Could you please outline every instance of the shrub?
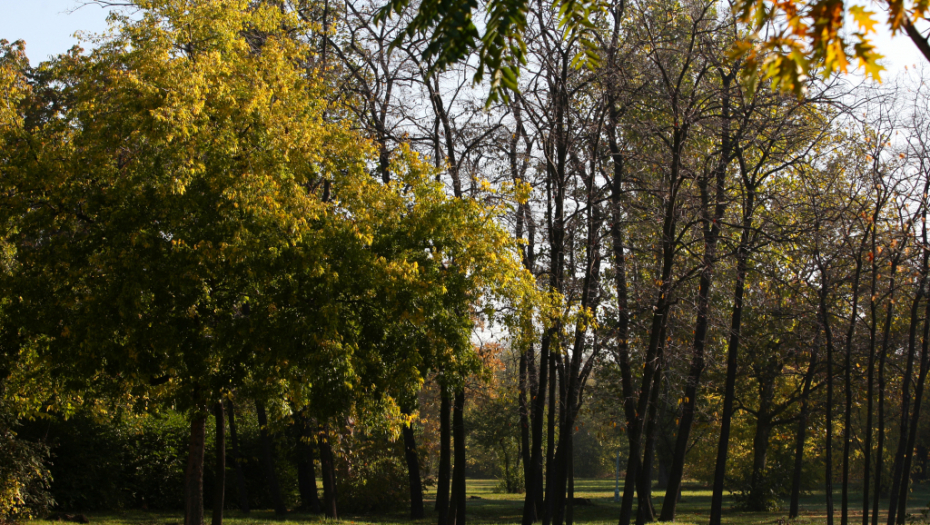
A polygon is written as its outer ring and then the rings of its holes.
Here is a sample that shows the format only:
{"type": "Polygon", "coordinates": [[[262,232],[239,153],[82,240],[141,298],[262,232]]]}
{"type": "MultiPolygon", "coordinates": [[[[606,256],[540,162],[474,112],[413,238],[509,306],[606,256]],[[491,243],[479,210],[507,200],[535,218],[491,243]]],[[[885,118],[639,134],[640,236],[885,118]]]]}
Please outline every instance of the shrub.
{"type": "Polygon", "coordinates": [[[45,514],[54,503],[49,490],[51,477],[46,464],[49,454],[48,447],[41,443],[30,442],[19,437],[13,428],[18,424],[6,406],[0,400],[0,522],[39,516],[45,514]]]}

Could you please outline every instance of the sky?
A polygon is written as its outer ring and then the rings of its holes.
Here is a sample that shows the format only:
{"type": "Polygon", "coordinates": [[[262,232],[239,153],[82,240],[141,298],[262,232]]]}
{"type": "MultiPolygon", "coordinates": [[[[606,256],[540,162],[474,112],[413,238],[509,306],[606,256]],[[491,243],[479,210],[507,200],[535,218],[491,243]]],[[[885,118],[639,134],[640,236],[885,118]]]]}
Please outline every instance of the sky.
{"type": "Polygon", "coordinates": [[[98,5],[85,5],[81,7],[85,2],[73,0],[0,0],[0,38],[10,41],[25,40],[27,55],[34,64],[66,51],[79,42],[73,35],[78,31],[101,32],[107,28],[106,19],[108,11],[98,5]]]}
{"type": "MultiPolygon", "coordinates": [[[[79,42],[73,35],[76,31],[102,32],[106,27],[107,10],[86,0],[0,0],[0,39],[11,41],[22,39],[26,41],[27,55],[34,64],[56,54],[63,52],[79,42]]],[[[880,53],[886,56],[885,63],[889,77],[909,66],[922,63],[924,59],[912,42],[903,35],[899,35],[892,39],[888,31],[883,28],[874,40],[880,53]]]]}

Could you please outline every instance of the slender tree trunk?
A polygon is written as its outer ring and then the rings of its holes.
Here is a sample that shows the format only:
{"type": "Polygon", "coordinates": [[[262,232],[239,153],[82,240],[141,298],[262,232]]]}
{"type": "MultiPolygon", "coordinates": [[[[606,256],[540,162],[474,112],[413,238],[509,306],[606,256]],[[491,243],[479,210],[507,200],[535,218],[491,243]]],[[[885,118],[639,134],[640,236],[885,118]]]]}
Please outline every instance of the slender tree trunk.
{"type": "Polygon", "coordinates": [[[874,501],[873,508],[872,525],[878,525],[879,513],[879,502],[882,490],[881,486],[883,467],[885,428],[885,366],[894,308],[894,298],[898,258],[897,253],[893,258],[890,270],[891,275],[889,297],[887,308],[881,348],[879,356],[878,377],[878,386],[879,396],[878,411],[877,446],[874,501]]]}
{"type": "MultiPolygon", "coordinates": [[[[913,371],[916,352],[916,343],[917,327],[919,323],[920,302],[925,297],[927,284],[928,273],[930,273],[930,252],[924,249],[922,255],[920,273],[917,282],[917,288],[911,308],[908,335],[907,357],[902,387],[901,418],[899,432],[899,439],[892,470],[892,484],[890,492],[887,525],[894,525],[898,513],[901,487],[906,481],[902,478],[910,473],[905,473],[904,468],[909,430],[909,425],[911,394],[911,383],[913,379],[913,371]]],[[[927,230],[926,226],[927,210],[926,196],[920,210],[923,225],[922,237],[924,248],[927,242],[927,230]]],[[[930,178],[925,182],[924,193],[925,197],[930,189],[930,178]]]]}
{"type": "Polygon", "coordinates": [[[314,513],[322,513],[322,508],[317,487],[314,462],[314,449],[309,422],[305,416],[298,416],[295,424],[297,432],[297,461],[298,487],[301,498],[301,505],[303,509],[314,513]]]}
{"type": "Polygon", "coordinates": [[[801,397],[801,405],[796,433],[794,467],[793,471],[791,492],[790,496],[789,519],[797,518],[799,514],[799,501],[802,476],[804,449],[809,413],[809,399],[811,387],[816,361],[816,352],[812,350],[809,368],[804,380],[801,397]]]}
{"type": "Polygon", "coordinates": [[[634,490],[641,493],[646,490],[638,484],[642,455],[642,439],[653,379],[659,364],[661,343],[660,338],[664,328],[670,302],[671,284],[671,275],[676,253],[676,238],[678,207],[678,193],[680,178],[682,148],[688,132],[688,125],[682,125],[674,130],[671,150],[672,158],[670,179],[664,212],[662,232],[662,259],[661,272],[658,278],[660,282],[658,297],[653,307],[649,344],[647,348],[639,398],[634,416],[634,424],[629,427],[628,434],[630,451],[623,497],[621,503],[618,525],[629,525],[632,517],[634,490]]]}
{"type": "Polygon", "coordinates": [[[808,402],[805,398],[802,402],[801,411],[799,417],[795,443],[795,453],[789,509],[789,519],[794,519],[798,517],[799,513],[799,501],[803,467],[804,446],[806,438],[806,429],[808,422],[808,402]]]}
{"type": "Polygon", "coordinates": [[[204,525],[203,487],[206,422],[206,417],[198,404],[195,408],[191,420],[191,430],[189,442],[189,452],[185,480],[185,512],[184,525],[204,525]]]}
{"type": "Polygon", "coordinates": [[[551,379],[549,383],[549,392],[547,422],[547,449],[546,453],[545,492],[544,509],[542,519],[543,525],[550,525],[553,516],[554,506],[553,492],[555,488],[555,479],[556,470],[554,467],[554,457],[556,450],[555,435],[556,437],[555,416],[557,412],[556,405],[556,385],[557,371],[556,362],[557,356],[554,355],[549,357],[549,374],[551,379]]]}
{"type": "MultiPolygon", "coordinates": [[[[876,260],[877,256],[876,236],[874,226],[871,230],[871,255],[870,300],[869,305],[870,313],[869,336],[868,375],[866,394],[867,400],[867,410],[863,451],[864,451],[863,498],[862,525],[868,525],[870,520],[870,496],[871,466],[874,402],[873,395],[875,379],[876,335],[878,321],[876,300],[878,295],[877,284],[878,269],[876,260]]],[[[876,217],[873,215],[873,224],[876,217]]]]}
{"type": "MultiPolygon", "coordinates": [[[[410,493],[411,503],[410,511],[411,519],[420,519],[424,517],[423,496],[423,492],[415,437],[412,424],[404,425],[402,430],[405,453],[405,458],[408,470],[409,489],[410,493]]],[[[403,412],[409,416],[410,410],[403,412]]]]}
{"type": "Polygon", "coordinates": [[[723,85],[721,111],[722,127],[720,160],[713,174],[715,204],[712,208],[706,177],[702,179],[701,185],[703,250],[702,271],[700,276],[695,327],[692,349],[692,361],[686,381],[685,396],[682,406],[674,452],[660,518],[661,521],[674,521],[684,470],[685,458],[694,417],[699,385],[705,365],[705,344],[708,328],[708,316],[714,272],[717,257],[716,250],[721,221],[726,209],[725,186],[727,168],[730,164],[732,145],[730,134],[729,88],[735,72],[720,75],[723,85]]]}
{"type": "Polygon", "coordinates": [[[320,454],[321,470],[321,474],[323,482],[324,500],[324,511],[327,517],[333,519],[338,519],[336,487],[335,474],[335,465],[328,428],[324,426],[322,434],[318,441],[318,446],[320,454]]]}
{"type": "Polygon", "coordinates": [[[449,496],[451,473],[451,452],[450,397],[446,386],[440,383],[440,455],[436,502],[436,509],[438,513],[438,525],[446,525],[449,520],[449,496]]]}
{"type": "Polygon", "coordinates": [[[575,521],[575,462],[574,439],[572,439],[572,449],[568,456],[568,503],[565,507],[565,525],[574,525],[575,521]]]}
{"type": "MultiPolygon", "coordinates": [[[[915,385],[914,404],[911,420],[901,481],[900,494],[898,498],[897,523],[901,524],[905,522],[907,499],[908,499],[911,464],[914,449],[916,445],[923,391],[925,386],[930,365],[930,301],[927,300],[921,350],[921,361],[917,381],[915,385]]],[[[926,480],[926,472],[924,475],[926,480]]]]}
{"type": "Polygon", "coordinates": [[[761,512],[766,510],[765,499],[766,495],[764,486],[766,477],[767,453],[772,427],[772,421],[769,415],[760,410],[753,442],[753,460],[750,479],[748,510],[761,512]]]}
{"type": "MultiPolygon", "coordinates": [[[[640,525],[655,521],[656,517],[652,497],[653,470],[652,466],[655,453],[659,389],[661,381],[662,369],[660,364],[657,370],[651,390],[647,421],[645,431],[644,454],[639,481],[640,485],[636,524],[640,525]]],[[[662,339],[664,343],[665,330],[663,328],[662,339]]]]}
{"type": "Polygon", "coordinates": [[[466,519],[466,448],[465,441],[464,412],[465,396],[464,387],[460,387],[455,393],[453,419],[453,433],[455,462],[453,474],[453,487],[452,498],[455,509],[454,517],[456,525],[465,525],[466,519]]]}
{"type": "Polygon", "coordinates": [[[236,472],[238,493],[240,510],[247,515],[250,511],[248,493],[244,475],[241,464],[241,455],[239,452],[237,428],[235,422],[235,410],[234,403],[230,398],[229,403],[229,419],[230,433],[232,449],[231,459],[236,472]]]}
{"type": "Polygon", "coordinates": [[[519,400],[520,422],[521,450],[521,455],[523,466],[524,487],[528,490],[532,481],[532,468],[530,454],[530,442],[529,413],[527,403],[528,380],[527,375],[527,361],[532,358],[532,344],[525,351],[520,353],[519,370],[519,400]]]}
{"type": "MultiPolygon", "coordinates": [[[[567,486],[567,472],[566,468],[567,463],[568,449],[571,445],[571,431],[566,429],[566,421],[559,425],[559,439],[556,452],[554,456],[553,472],[547,492],[548,506],[552,516],[551,521],[553,525],[563,525],[565,514],[565,498],[567,486]]],[[[564,399],[566,397],[562,396],[563,402],[559,405],[565,406],[564,399]]]]}
{"type": "Polygon", "coordinates": [[[920,304],[924,292],[925,282],[925,275],[922,275],[918,284],[918,289],[911,307],[910,316],[907,360],[903,380],[901,408],[901,419],[899,433],[899,439],[892,471],[892,483],[890,492],[887,525],[894,525],[898,508],[897,503],[902,482],[902,476],[909,426],[911,393],[910,392],[916,349],[916,331],[919,320],[920,304]]]}
{"type": "Polygon", "coordinates": [[[535,396],[532,406],[533,412],[531,421],[532,429],[533,446],[531,455],[532,475],[532,481],[527,485],[522,520],[522,525],[531,525],[537,518],[537,512],[542,509],[539,500],[542,496],[541,483],[543,472],[543,460],[542,451],[544,410],[545,412],[549,362],[549,350],[551,339],[550,331],[547,331],[542,340],[540,351],[539,377],[535,396]]]}
{"type": "Polygon", "coordinates": [[[226,467],[225,440],[225,420],[222,399],[215,404],[214,413],[216,425],[215,436],[215,440],[216,458],[212,525],[222,525],[223,521],[223,516],[225,492],[226,467]]]}
{"type": "Polygon", "coordinates": [[[737,249],[736,282],[735,286],[727,354],[727,363],[721,427],[716,459],[710,515],[710,525],[720,525],[722,517],[722,504],[732,416],[734,411],[735,385],[738,368],[738,355],[740,343],[742,313],[748,262],[755,194],[754,188],[748,188],[747,202],[744,212],[740,244],[737,249]]]}
{"type": "Polygon", "coordinates": [[[860,292],[860,284],[863,254],[868,235],[863,235],[863,239],[856,257],[853,281],[851,286],[852,302],[851,313],[847,330],[844,361],[844,417],[843,440],[842,482],[841,505],[841,525],[849,525],[849,489],[850,461],[852,434],[852,414],[853,408],[852,385],[852,356],[853,340],[858,319],[858,304],[860,292]]]}
{"type": "Polygon", "coordinates": [[[266,479],[272,499],[276,516],[282,516],[286,514],[286,510],[280,488],[275,468],[274,449],[274,445],[270,431],[267,425],[267,417],[263,403],[256,402],[256,408],[260,427],[260,431],[262,450],[262,464],[266,479]]]}
{"type": "Polygon", "coordinates": [[[834,525],[833,478],[833,426],[834,420],[833,411],[834,389],[834,345],[827,304],[827,297],[830,281],[827,275],[827,267],[821,267],[820,314],[827,350],[826,377],[827,384],[825,454],[825,496],[827,511],[827,525],[834,525]]]}

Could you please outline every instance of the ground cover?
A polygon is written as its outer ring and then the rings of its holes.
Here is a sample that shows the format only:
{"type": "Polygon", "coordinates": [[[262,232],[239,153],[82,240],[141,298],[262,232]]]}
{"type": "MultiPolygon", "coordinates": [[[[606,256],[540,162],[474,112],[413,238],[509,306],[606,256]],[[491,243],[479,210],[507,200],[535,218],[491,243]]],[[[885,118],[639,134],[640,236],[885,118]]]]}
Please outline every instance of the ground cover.
{"type": "MultiPolygon", "coordinates": [[[[431,524],[435,522],[432,493],[426,493],[427,516],[422,520],[409,520],[404,513],[380,515],[345,515],[339,520],[329,520],[317,515],[295,512],[284,518],[277,518],[271,510],[257,510],[248,515],[235,511],[227,511],[225,521],[230,525],[257,525],[273,522],[280,525],[297,525],[313,523],[328,523],[346,525],[394,525],[431,524]]],[[[496,480],[469,479],[467,485],[469,525],[493,524],[500,525],[520,522],[523,498],[522,494],[503,494],[495,492],[496,480]]],[[[575,480],[575,497],[589,499],[592,504],[574,507],[574,523],[588,525],[614,525],[617,520],[620,504],[614,502],[614,480],[575,480]]],[[[723,523],[730,525],[753,525],[787,523],[803,525],[821,525],[826,523],[823,493],[811,493],[801,498],[799,519],[787,520],[787,502],[783,511],[763,513],[741,511],[730,509],[724,514],[723,523]]],[[[86,514],[92,523],[103,525],[181,525],[184,517],[180,511],[130,511],[86,514]]],[[[683,491],[677,525],[703,525],[707,522],[711,493],[709,489],[694,485],[686,485],[683,491]]],[[[910,524],[930,523],[926,512],[930,501],[930,485],[924,484],[915,487],[908,510],[910,524]]],[[[857,510],[851,513],[851,523],[859,523],[861,519],[861,495],[853,493],[850,498],[857,510]]],[[[657,507],[661,505],[664,492],[655,490],[654,502],[657,507]]],[[[29,525],[45,525],[53,522],[35,519],[29,525]]],[[[727,509],[733,504],[727,497],[723,503],[727,509]]],[[[834,518],[839,523],[838,508],[834,518]]],[[[834,500],[839,503],[839,491],[834,500]]]]}

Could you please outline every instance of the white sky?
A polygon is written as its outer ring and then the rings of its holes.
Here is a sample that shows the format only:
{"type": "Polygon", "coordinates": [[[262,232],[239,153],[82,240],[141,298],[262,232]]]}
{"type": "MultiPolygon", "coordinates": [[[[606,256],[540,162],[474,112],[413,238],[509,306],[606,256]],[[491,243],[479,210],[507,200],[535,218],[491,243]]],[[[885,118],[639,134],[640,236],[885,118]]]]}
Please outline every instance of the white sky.
{"type": "MultiPolygon", "coordinates": [[[[65,51],[79,42],[73,36],[76,31],[100,32],[106,28],[107,10],[97,5],[85,5],[85,0],[0,0],[0,38],[11,41],[22,39],[27,43],[27,54],[34,64],[51,56],[65,51]]],[[[925,60],[907,36],[899,35],[892,39],[887,31],[883,28],[875,40],[879,52],[886,56],[886,65],[888,72],[883,78],[892,76],[906,66],[920,64],[925,60]]],[[[884,14],[879,14],[877,18],[882,19],[884,14]]]]}

